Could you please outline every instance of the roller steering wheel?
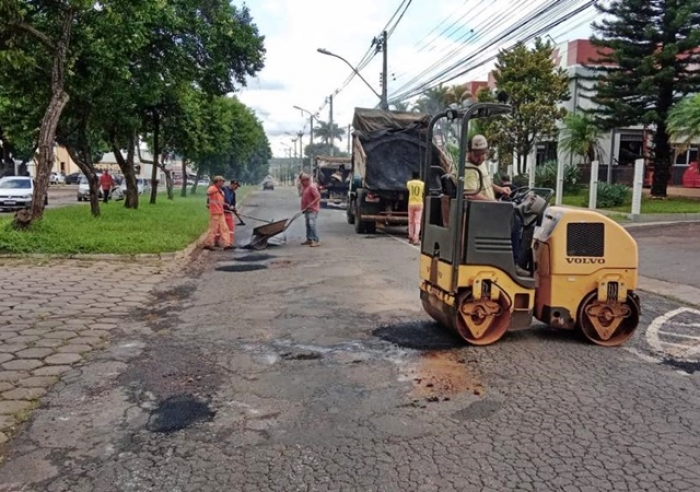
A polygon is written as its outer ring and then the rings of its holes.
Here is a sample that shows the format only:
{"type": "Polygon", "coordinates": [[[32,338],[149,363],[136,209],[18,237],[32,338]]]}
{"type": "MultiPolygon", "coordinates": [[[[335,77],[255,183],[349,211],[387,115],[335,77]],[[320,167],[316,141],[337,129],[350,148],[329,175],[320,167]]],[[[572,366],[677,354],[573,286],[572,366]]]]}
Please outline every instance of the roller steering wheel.
{"type": "Polygon", "coordinates": [[[500,197],[499,201],[511,202],[517,205],[521,204],[528,195],[532,189],[528,186],[522,186],[512,190],[509,196],[504,195],[500,197]]]}

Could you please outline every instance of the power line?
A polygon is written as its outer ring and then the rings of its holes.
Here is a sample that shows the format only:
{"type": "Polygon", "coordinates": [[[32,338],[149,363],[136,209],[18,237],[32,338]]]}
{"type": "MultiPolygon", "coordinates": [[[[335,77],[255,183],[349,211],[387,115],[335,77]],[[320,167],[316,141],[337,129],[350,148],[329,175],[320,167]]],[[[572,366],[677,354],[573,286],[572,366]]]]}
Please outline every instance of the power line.
{"type": "MultiPolygon", "coordinates": [[[[462,60],[429,81],[418,87],[398,95],[391,102],[403,100],[418,95],[428,89],[438,85],[437,80],[440,79],[440,83],[448,82],[480,67],[496,58],[496,54],[471,65],[464,69],[457,71],[466,62],[476,58],[473,55],[462,60]]],[[[570,12],[545,24],[540,28],[535,30],[529,29],[529,33],[521,38],[519,41],[526,42],[560,25],[593,6],[596,0],[587,1],[587,2],[570,12]]],[[[506,36],[504,35],[491,42],[487,48],[503,40],[506,36]]],[[[517,33],[518,28],[511,30],[509,34],[517,33]]]]}
{"type": "MultiPolygon", "coordinates": [[[[442,64],[453,59],[459,52],[464,50],[465,46],[457,46],[443,56],[399,88],[394,92],[401,92],[408,89],[411,85],[419,82],[421,78],[425,77],[433,71],[437,69],[442,64]]],[[[507,23],[507,19],[502,16],[495,27],[493,18],[488,18],[475,26],[474,32],[463,35],[454,42],[458,43],[466,43],[474,39],[479,32],[486,32],[490,29],[507,23]]],[[[521,12],[528,3],[531,4],[534,0],[528,0],[525,5],[521,5],[524,0],[518,0],[513,9],[520,7],[521,12]]],[[[482,8],[479,12],[479,15],[487,6],[482,3],[482,8]]],[[[541,5],[539,9],[535,9],[534,13],[543,8],[541,5]]],[[[529,15],[533,15],[532,11],[529,15]]],[[[477,13],[474,17],[478,17],[477,13]]],[[[497,16],[495,19],[499,19],[497,16]]]]}
{"type": "Polygon", "coordinates": [[[483,46],[477,48],[468,56],[435,74],[426,81],[418,85],[412,89],[406,89],[412,82],[416,82],[430,73],[431,70],[436,67],[445,60],[453,57],[460,49],[454,50],[437,63],[425,70],[410,82],[405,84],[398,92],[421,92],[425,88],[434,86],[436,81],[442,79],[451,72],[468,62],[482,55],[487,49],[491,48],[505,40],[513,34],[517,34],[523,27],[529,27],[542,16],[549,13],[550,15],[562,8],[562,0],[557,0],[548,4],[542,5],[520,21],[510,25],[508,29],[500,32],[490,40],[483,46]]]}

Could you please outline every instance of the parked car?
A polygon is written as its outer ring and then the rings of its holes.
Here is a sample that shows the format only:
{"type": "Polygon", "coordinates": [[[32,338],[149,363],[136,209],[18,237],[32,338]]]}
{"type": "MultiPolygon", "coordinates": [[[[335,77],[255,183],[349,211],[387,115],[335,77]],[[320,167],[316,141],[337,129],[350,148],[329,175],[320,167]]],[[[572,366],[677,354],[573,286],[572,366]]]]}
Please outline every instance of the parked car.
{"type": "MultiPolygon", "coordinates": [[[[90,191],[88,178],[84,175],[81,175],[78,188],[77,195],[77,201],[89,201],[90,197],[90,191]]],[[[103,195],[102,190],[98,187],[98,198],[102,199],[103,195]]],[[[97,174],[98,181],[101,175],[102,174],[97,174]]]]}
{"type": "MultiPolygon", "coordinates": [[[[137,178],[137,187],[139,195],[147,194],[151,194],[151,188],[149,180],[142,178],[137,178]]],[[[118,189],[124,194],[126,193],[126,182],[124,179],[118,189]]]]}
{"type": "Polygon", "coordinates": [[[77,173],[72,173],[67,176],[66,177],[66,181],[65,179],[66,184],[79,184],[82,174],[79,172],[75,172],[77,173]]]}
{"type": "MultiPolygon", "coordinates": [[[[12,176],[0,179],[0,209],[4,209],[17,210],[30,207],[35,190],[35,184],[33,178],[27,177],[12,176]]],[[[48,197],[45,197],[45,205],[48,205],[48,197]]]]}
{"type": "Polygon", "coordinates": [[[50,174],[49,180],[49,184],[66,184],[66,175],[63,173],[54,173],[56,172],[50,174]]]}

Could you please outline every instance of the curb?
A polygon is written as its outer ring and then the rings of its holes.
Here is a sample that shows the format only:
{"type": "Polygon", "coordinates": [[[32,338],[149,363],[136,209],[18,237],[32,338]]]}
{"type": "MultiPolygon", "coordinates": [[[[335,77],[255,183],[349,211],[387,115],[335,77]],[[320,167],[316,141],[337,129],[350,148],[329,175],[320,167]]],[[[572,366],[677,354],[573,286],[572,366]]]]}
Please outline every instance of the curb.
{"type": "MultiPolygon", "coordinates": [[[[87,261],[102,260],[119,261],[162,260],[173,261],[182,259],[191,256],[205,240],[208,233],[208,230],[183,249],[178,251],[155,254],[138,254],[134,255],[124,254],[43,254],[39,253],[33,254],[0,254],[0,260],[5,259],[35,259],[54,260],[58,259],[83,260],[87,261]]],[[[248,193],[241,201],[241,204],[252,194],[248,193]]]]}
{"type": "Polygon", "coordinates": [[[694,306],[700,306],[700,288],[683,284],[679,284],[640,276],[638,278],[638,286],[639,290],[669,298],[694,306]]]}

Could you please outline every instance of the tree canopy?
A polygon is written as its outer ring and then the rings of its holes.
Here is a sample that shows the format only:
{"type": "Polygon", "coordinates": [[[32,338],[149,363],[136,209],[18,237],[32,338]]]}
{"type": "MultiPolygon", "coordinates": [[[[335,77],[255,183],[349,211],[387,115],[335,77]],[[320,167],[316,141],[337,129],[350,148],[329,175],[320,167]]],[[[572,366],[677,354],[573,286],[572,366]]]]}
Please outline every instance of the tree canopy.
{"type": "Polygon", "coordinates": [[[665,197],[672,157],[667,121],[671,108],[685,96],[700,91],[700,73],[697,69],[700,59],[700,0],[614,0],[608,4],[596,3],[596,9],[606,17],[593,25],[595,34],[590,41],[598,48],[599,56],[589,64],[595,73],[591,78],[593,95],[592,100],[597,106],[595,114],[600,124],[606,128],[642,125],[649,125],[654,131],[653,151],[654,173],[651,196],[665,197]]]}
{"type": "MultiPolygon", "coordinates": [[[[37,186],[45,194],[53,158],[53,141],[65,146],[96,189],[94,161],[102,152],[113,151],[127,181],[127,207],[138,207],[134,163],[143,140],[151,151],[155,179],[157,169],[165,173],[169,192],[171,188],[170,171],[163,163],[163,155],[176,155],[195,166],[200,174],[216,172],[246,180],[262,179],[267,173],[270,145],[258,117],[231,94],[264,67],[264,40],[246,7],[235,7],[227,0],[104,0],[98,4],[85,0],[4,0],[0,5],[0,111],[3,141],[16,154],[38,151],[37,186]]],[[[30,221],[42,216],[44,194],[35,200],[30,221]]],[[[95,192],[92,202],[94,216],[100,214],[95,192]]]]}
{"type": "Polygon", "coordinates": [[[521,43],[498,53],[494,76],[497,89],[506,92],[510,98],[510,103],[513,107],[513,115],[509,118],[498,118],[491,132],[500,145],[500,153],[514,151],[518,156],[517,171],[521,174],[525,172],[525,159],[532,151],[537,141],[550,138],[557,134],[557,121],[565,116],[565,110],[558,105],[569,98],[569,79],[564,70],[556,67],[551,57],[552,45],[537,38],[532,49],[521,43]]]}

